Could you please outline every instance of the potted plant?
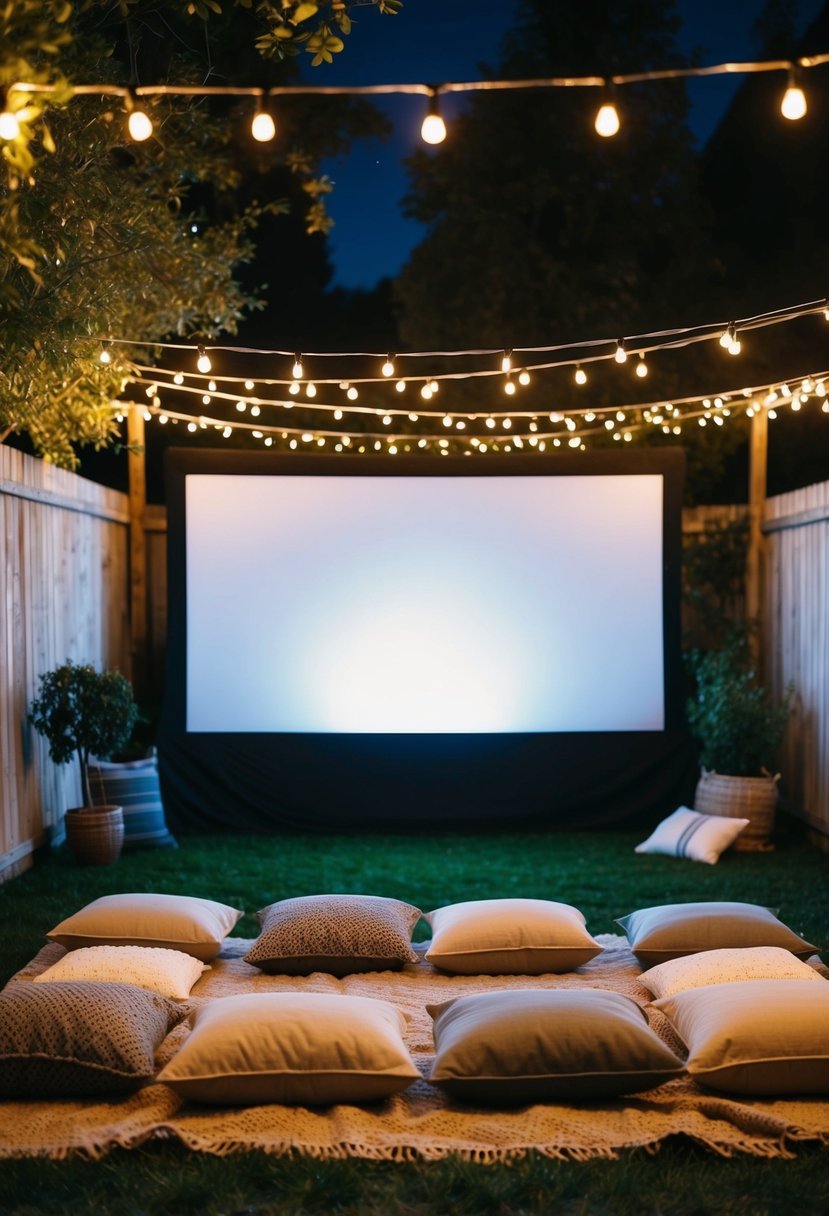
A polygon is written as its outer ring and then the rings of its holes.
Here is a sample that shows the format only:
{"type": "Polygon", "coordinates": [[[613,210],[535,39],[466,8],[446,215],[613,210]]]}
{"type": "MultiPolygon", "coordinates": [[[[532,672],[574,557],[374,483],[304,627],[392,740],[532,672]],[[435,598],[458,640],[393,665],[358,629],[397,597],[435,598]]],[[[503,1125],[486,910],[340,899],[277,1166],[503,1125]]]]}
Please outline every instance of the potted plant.
{"type": "Polygon", "coordinates": [[[31,703],[30,720],[35,729],[48,740],[51,758],[58,764],[66,763],[76,756],[80,766],[83,806],[66,811],[67,838],[78,860],[88,864],[106,864],[118,859],[123,841],[123,815],[121,806],[93,807],[89,785],[88,765],[90,754],[105,759],[124,746],[131,734],[138,713],[130,682],[116,670],[97,671],[92,665],[78,665],[68,662],[41,676],[39,694],[31,703]]]}
{"type": "Polygon", "coordinates": [[[791,709],[793,690],[789,685],[779,703],[774,702],[768,689],[758,679],[752,667],[746,638],[741,638],[716,651],[693,651],[689,657],[696,692],[687,702],[687,718],[692,732],[700,746],[701,775],[696,788],[694,808],[701,813],[746,818],[750,821],[733,846],[738,850],[768,850],[777,805],[779,773],[772,775],[791,709]]]}

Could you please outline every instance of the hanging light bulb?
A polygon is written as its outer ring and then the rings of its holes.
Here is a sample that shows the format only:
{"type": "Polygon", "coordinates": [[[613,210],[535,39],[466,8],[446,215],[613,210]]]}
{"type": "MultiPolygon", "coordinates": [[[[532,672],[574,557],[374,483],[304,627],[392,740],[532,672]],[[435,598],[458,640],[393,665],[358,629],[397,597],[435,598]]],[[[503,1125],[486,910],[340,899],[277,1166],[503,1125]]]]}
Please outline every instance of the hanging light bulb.
{"type": "Polygon", "coordinates": [[[261,95],[258,95],[256,111],[251,121],[251,134],[257,142],[270,142],[275,138],[276,128],[273,117],[267,108],[261,95]]]}
{"type": "Polygon", "coordinates": [[[523,386],[526,386],[530,383],[531,379],[530,373],[526,369],[522,369],[519,373],[518,378],[519,383],[523,386]]]}
{"type": "Polygon", "coordinates": [[[805,95],[800,83],[799,74],[796,68],[793,64],[789,71],[787,87],[781,100],[780,109],[782,116],[791,121],[797,121],[804,117],[807,111],[807,104],[805,95]]]}
{"type": "Polygon", "coordinates": [[[626,362],[627,358],[627,354],[624,343],[624,339],[618,339],[616,343],[616,347],[614,355],[614,358],[617,363],[622,364],[626,362]]]}
{"type": "Polygon", "coordinates": [[[138,106],[136,92],[131,89],[127,95],[127,104],[128,116],[127,125],[130,138],[136,142],[142,142],[148,139],[153,133],[153,123],[145,111],[138,106]]]}
{"type": "Polygon", "coordinates": [[[300,391],[300,386],[298,382],[295,381],[290,384],[288,391],[293,396],[298,395],[300,391]]]}
{"type": "Polygon", "coordinates": [[[403,379],[396,381],[395,387],[396,391],[400,393],[405,392],[406,387],[406,383],[403,379]]]}
{"type": "Polygon", "coordinates": [[[200,345],[198,349],[197,368],[200,373],[205,374],[211,371],[212,366],[211,361],[206,352],[205,347],[200,345]]]}
{"type": "Polygon", "coordinates": [[[0,93],[0,139],[8,141],[16,140],[20,133],[19,121],[15,113],[8,109],[8,102],[7,93],[4,88],[0,93]]]}
{"type": "Polygon", "coordinates": [[[504,385],[504,392],[508,395],[514,395],[516,391],[516,386],[510,375],[508,375],[504,385]]]}
{"type": "Polygon", "coordinates": [[[99,360],[101,364],[107,365],[112,362],[112,356],[108,344],[104,343],[99,355],[99,360]]]}
{"type": "Polygon", "coordinates": [[[442,143],[446,137],[446,127],[443,119],[440,115],[437,90],[434,90],[431,95],[427,114],[423,121],[421,128],[421,137],[427,144],[434,145],[442,143]]]}
{"type": "Polygon", "coordinates": [[[644,353],[640,352],[636,365],[635,370],[637,376],[644,379],[648,374],[648,367],[645,358],[644,353]]]}
{"type": "Polygon", "coordinates": [[[352,385],[347,390],[346,395],[349,400],[356,400],[359,394],[357,388],[352,385]]]}
{"type": "Polygon", "coordinates": [[[615,90],[612,84],[606,85],[604,99],[595,116],[594,123],[594,128],[598,134],[604,138],[614,137],[620,129],[620,119],[615,103],[615,90]]]}
{"type": "Polygon", "coordinates": [[[574,374],[574,380],[577,385],[582,386],[587,383],[587,375],[580,365],[577,365],[574,374]]]}
{"type": "Polygon", "coordinates": [[[300,353],[295,354],[295,360],[292,369],[292,375],[294,379],[302,379],[304,372],[300,353]]]}
{"type": "Polygon", "coordinates": [[[389,354],[382,366],[381,371],[382,375],[387,378],[393,376],[395,373],[395,366],[393,360],[393,356],[389,354]]]}
{"type": "Polygon", "coordinates": [[[316,387],[313,382],[309,382],[306,386],[306,393],[307,397],[312,398],[316,397],[317,391],[316,387]]]}
{"type": "Polygon", "coordinates": [[[505,350],[501,360],[501,371],[505,373],[509,372],[512,367],[512,362],[511,351],[505,350]]]}

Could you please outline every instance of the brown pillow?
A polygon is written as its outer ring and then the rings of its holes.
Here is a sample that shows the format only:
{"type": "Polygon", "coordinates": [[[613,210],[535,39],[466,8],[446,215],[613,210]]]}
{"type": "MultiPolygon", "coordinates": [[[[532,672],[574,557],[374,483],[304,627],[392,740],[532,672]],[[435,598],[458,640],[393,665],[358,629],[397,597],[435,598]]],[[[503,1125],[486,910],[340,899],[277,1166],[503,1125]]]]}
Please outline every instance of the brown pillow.
{"type": "Polygon", "coordinates": [[[644,1011],[630,998],[619,993],[597,989],[558,989],[490,992],[461,997],[427,1009],[433,1018],[436,1056],[430,1081],[456,1096],[472,1102],[510,1104],[597,1098],[646,1090],[684,1072],[683,1065],[650,1028],[644,1011]]]}
{"type": "Polygon", "coordinates": [[[401,1038],[406,1024],[403,1014],[386,1001],[328,993],[286,992],[231,996],[213,1000],[200,1007],[193,1015],[193,1030],[183,1046],[157,1077],[187,1099],[204,1103],[231,1104],[285,1103],[310,1105],[380,1100],[406,1087],[421,1077],[401,1038]]]}
{"type": "Polygon", "coordinates": [[[432,942],[426,954],[426,959],[441,970],[458,974],[517,974],[534,975],[572,970],[587,962],[601,952],[601,947],[586,931],[584,914],[570,905],[547,900],[520,898],[506,898],[463,902],[436,909],[425,916],[433,931],[432,942]]]}
{"type": "Polygon", "coordinates": [[[649,967],[666,960],[708,950],[764,946],[779,946],[804,959],[816,952],[816,947],[805,941],[779,920],[772,910],[748,903],[708,901],[662,905],[638,910],[615,921],[624,929],[632,950],[643,967],[649,967]]]}
{"type": "Polygon", "coordinates": [[[319,970],[340,977],[351,973],[399,969],[406,963],[419,961],[411,946],[411,933],[421,915],[420,909],[395,899],[356,894],[331,894],[291,898],[277,902],[258,912],[262,932],[245,957],[245,961],[268,973],[303,976],[319,970]]]}
{"type": "Polygon", "coordinates": [[[93,901],[53,928],[47,935],[52,940],[72,949],[97,945],[138,945],[179,950],[203,961],[209,961],[219,953],[223,942],[243,914],[239,910],[208,899],[156,893],[130,893],[105,896],[93,901]]]}
{"type": "Polygon", "coordinates": [[[694,1078],[712,1089],[739,1094],[786,1094],[829,1093],[829,983],[787,979],[783,980],[751,980],[690,989],[654,1002],[667,1015],[689,1050],[687,1069],[694,1078]]]}
{"type": "Polygon", "coordinates": [[[84,1097],[133,1091],[154,1078],[154,1052],[170,1030],[186,1016],[186,1010],[163,996],[131,985],[107,982],[75,981],[40,986],[24,982],[11,983],[0,995],[0,1097],[35,1099],[84,1097]]]}

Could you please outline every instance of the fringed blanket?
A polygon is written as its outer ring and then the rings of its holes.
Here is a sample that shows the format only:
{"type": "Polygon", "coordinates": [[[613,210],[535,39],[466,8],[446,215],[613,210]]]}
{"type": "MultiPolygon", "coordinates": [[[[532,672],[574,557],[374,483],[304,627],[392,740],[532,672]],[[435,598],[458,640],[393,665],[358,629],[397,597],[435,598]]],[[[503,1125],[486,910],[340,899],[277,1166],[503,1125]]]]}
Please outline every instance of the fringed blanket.
{"type": "MultiPolygon", "coordinates": [[[[114,1147],[132,1148],[154,1138],[176,1139],[193,1150],[221,1155],[255,1149],[274,1154],[301,1154],[319,1158],[355,1157],[390,1160],[432,1160],[454,1155],[481,1163],[515,1160],[532,1151],[559,1159],[616,1158],[622,1149],[641,1148],[654,1152],[665,1139],[681,1134],[727,1158],[739,1152],[765,1157],[790,1157],[801,1141],[829,1143],[829,1103],[819,1099],[732,1099],[707,1093],[685,1076],[633,1097],[572,1105],[545,1103],[508,1111],[463,1106],[422,1080],[387,1101],[364,1106],[340,1105],[319,1109],[273,1105],[229,1109],[188,1105],[163,1084],[153,1084],[126,1098],[109,1101],[0,1102],[0,1157],[41,1156],[59,1160],[75,1153],[97,1159],[114,1147]]],[[[624,992],[646,1007],[650,993],[637,981],[641,970],[622,937],[600,936],[603,954],[571,974],[536,977],[456,977],[442,975],[423,962],[400,971],[335,978],[319,973],[306,978],[267,976],[242,960],[251,942],[229,938],[223,952],[193,990],[192,1004],[244,991],[271,992],[305,990],[367,996],[389,1000],[410,1016],[407,1044],[425,1079],[430,1071],[433,1049],[431,1022],[425,1006],[460,995],[496,989],[599,987],[624,992]]],[[[26,982],[62,957],[63,947],[51,943],[10,982],[26,982]]],[[[650,1025],[679,1056],[684,1053],[662,1013],[649,1007],[650,1025]]],[[[189,1031],[185,1023],[167,1037],[159,1055],[159,1067],[173,1054],[189,1031]]],[[[815,960],[815,967],[829,977],[829,971],[815,960]]]]}

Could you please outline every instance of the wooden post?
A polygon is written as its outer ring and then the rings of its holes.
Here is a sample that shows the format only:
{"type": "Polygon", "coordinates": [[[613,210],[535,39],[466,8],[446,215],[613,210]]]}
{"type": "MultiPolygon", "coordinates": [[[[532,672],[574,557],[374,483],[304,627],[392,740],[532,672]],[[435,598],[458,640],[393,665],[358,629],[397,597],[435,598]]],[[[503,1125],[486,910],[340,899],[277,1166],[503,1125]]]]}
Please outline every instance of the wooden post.
{"type": "Polygon", "coordinates": [[[762,679],[763,641],[764,545],[763,527],[766,498],[767,472],[768,420],[766,410],[760,407],[753,415],[751,421],[749,459],[749,531],[746,570],[746,619],[754,627],[750,634],[750,645],[757,670],[762,679]]]}
{"type": "Polygon", "coordinates": [[[145,690],[145,675],[147,660],[147,607],[145,519],[146,495],[145,428],[143,413],[140,408],[133,406],[127,416],[130,525],[130,557],[129,566],[130,598],[131,677],[136,697],[140,699],[145,690]]]}

